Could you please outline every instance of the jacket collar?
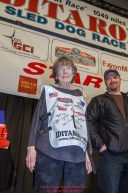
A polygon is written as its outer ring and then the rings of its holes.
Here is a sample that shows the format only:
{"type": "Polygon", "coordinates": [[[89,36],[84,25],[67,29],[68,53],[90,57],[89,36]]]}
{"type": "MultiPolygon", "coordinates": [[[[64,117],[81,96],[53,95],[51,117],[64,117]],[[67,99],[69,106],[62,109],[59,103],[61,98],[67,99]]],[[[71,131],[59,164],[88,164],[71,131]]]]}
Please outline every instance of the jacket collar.
{"type": "MultiPolygon", "coordinates": [[[[126,99],[128,103],[128,91],[127,93],[121,92],[122,95],[125,101],[126,99]]],[[[109,94],[106,90],[105,95],[106,97],[112,99],[114,98],[110,95],[112,94],[109,94]]]]}

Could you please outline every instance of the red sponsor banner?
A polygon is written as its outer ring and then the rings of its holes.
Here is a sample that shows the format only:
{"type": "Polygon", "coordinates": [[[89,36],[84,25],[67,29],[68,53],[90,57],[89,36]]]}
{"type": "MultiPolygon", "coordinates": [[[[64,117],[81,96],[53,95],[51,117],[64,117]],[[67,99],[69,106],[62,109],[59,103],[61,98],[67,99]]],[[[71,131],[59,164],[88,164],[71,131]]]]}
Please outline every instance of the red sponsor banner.
{"type": "Polygon", "coordinates": [[[31,94],[32,94],[36,95],[37,87],[37,79],[24,76],[22,76],[20,75],[18,88],[18,92],[26,93],[31,94]]]}

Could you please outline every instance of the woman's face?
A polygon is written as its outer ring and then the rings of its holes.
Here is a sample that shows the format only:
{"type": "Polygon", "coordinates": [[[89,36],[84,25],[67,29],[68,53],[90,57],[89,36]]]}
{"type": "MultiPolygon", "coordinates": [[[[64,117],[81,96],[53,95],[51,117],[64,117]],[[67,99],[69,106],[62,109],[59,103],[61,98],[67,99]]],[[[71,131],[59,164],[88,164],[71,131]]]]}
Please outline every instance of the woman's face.
{"type": "Polygon", "coordinates": [[[59,81],[60,82],[64,84],[65,83],[71,83],[71,82],[73,78],[73,70],[71,66],[70,65],[64,66],[62,66],[60,65],[57,70],[58,72],[57,73],[57,77],[59,81]]]}

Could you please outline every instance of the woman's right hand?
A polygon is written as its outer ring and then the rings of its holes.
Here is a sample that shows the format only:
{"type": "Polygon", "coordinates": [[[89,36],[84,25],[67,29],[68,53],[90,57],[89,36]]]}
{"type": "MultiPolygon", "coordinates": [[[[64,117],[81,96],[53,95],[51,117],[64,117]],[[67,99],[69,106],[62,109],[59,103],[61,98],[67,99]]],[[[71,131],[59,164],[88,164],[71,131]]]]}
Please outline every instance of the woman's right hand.
{"type": "Polygon", "coordinates": [[[37,155],[35,148],[35,146],[31,146],[27,148],[27,153],[26,160],[26,164],[30,171],[33,172],[35,166],[36,160],[36,153],[37,155]]]}

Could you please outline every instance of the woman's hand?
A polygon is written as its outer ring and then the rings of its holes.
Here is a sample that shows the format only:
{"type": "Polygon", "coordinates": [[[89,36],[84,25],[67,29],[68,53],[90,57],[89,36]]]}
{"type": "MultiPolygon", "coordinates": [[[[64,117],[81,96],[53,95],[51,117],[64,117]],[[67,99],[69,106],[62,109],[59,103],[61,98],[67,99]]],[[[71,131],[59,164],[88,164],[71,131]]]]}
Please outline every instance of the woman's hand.
{"type": "Polygon", "coordinates": [[[87,150],[86,152],[86,168],[87,174],[91,173],[92,172],[92,168],[90,160],[88,156],[87,150]]]}
{"type": "Polygon", "coordinates": [[[36,153],[35,146],[31,146],[27,148],[27,153],[26,160],[26,164],[30,171],[33,172],[35,166],[36,160],[36,153]]]}

